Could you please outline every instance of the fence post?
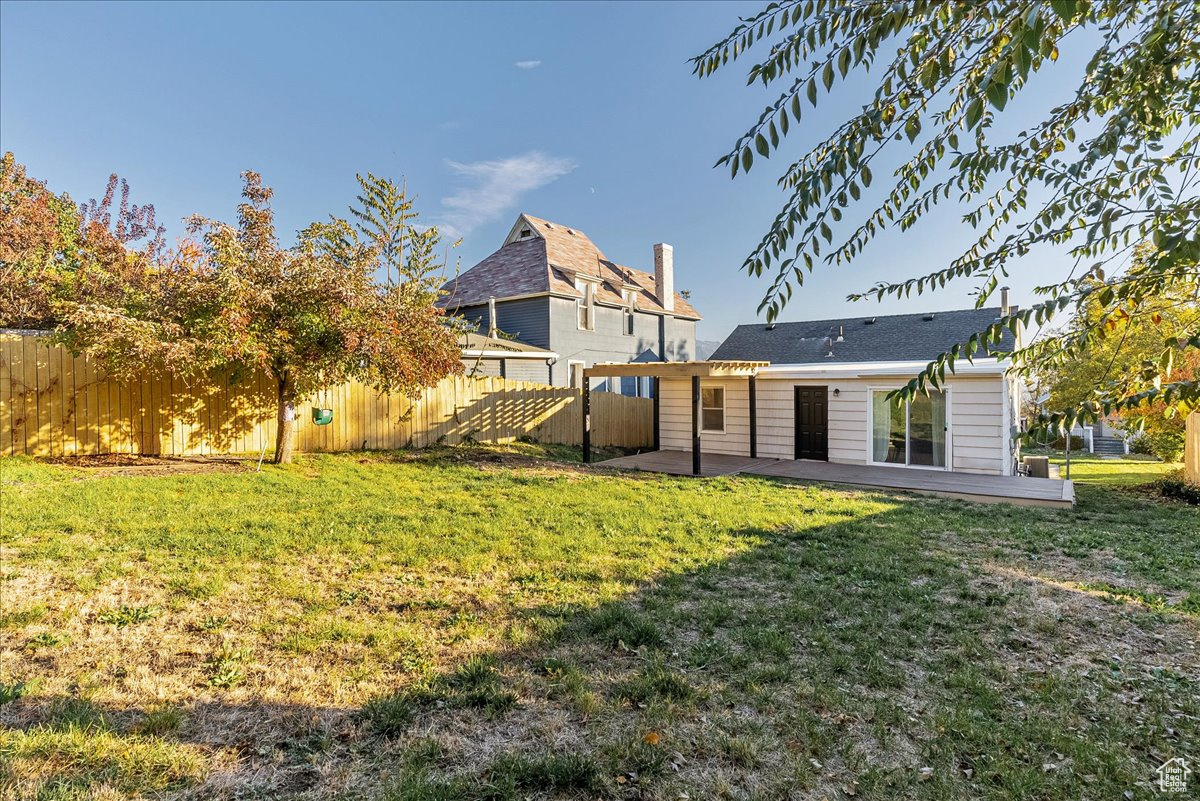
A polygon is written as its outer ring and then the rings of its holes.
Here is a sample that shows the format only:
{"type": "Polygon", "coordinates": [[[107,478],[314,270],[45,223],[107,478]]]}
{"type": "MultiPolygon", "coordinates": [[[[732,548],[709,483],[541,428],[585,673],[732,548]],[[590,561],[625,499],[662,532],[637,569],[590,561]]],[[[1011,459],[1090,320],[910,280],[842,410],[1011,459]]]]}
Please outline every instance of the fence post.
{"type": "Polygon", "coordinates": [[[582,393],[582,457],[585,464],[591,463],[591,431],[590,408],[591,399],[590,384],[590,379],[586,376],[584,376],[581,389],[582,393]]]}

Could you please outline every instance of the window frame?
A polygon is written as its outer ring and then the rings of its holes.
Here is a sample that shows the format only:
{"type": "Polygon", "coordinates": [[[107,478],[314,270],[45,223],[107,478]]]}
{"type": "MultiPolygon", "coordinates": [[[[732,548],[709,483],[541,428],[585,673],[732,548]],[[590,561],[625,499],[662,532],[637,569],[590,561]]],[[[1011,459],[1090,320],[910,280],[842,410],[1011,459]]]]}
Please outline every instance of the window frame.
{"type": "Polygon", "coordinates": [[[727,434],[727,393],[725,385],[715,384],[701,385],[700,393],[700,434],[727,434]],[[710,428],[706,426],[705,411],[717,411],[721,412],[721,428],[710,428]],[[720,392],[720,406],[705,406],[705,390],[714,390],[720,392]]]}
{"type": "Polygon", "coordinates": [[[944,439],[945,455],[945,466],[911,464],[911,417],[910,402],[906,400],[904,404],[905,436],[905,463],[877,461],[874,451],[874,426],[875,422],[874,403],[875,392],[887,393],[900,388],[895,386],[871,386],[867,387],[867,409],[866,446],[867,464],[905,469],[953,472],[954,450],[953,387],[947,386],[940,390],[944,396],[945,410],[945,435],[944,439]]]}
{"type": "Polygon", "coordinates": [[[595,293],[596,287],[594,282],[586,280],[577,276],[575,280],[575,287],[582,295],[576,299],[576,314],[577,330],[588,331],[595,331],[595,293]]]}

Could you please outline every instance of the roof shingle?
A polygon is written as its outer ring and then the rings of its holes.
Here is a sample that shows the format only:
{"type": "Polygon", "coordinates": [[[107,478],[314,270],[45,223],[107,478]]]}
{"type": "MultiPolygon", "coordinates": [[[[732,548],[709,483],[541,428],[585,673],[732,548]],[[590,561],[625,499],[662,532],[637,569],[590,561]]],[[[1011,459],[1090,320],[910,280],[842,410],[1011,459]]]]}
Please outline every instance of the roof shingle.
{"type": "MultiPolygon", "coordinates": [[[[893,315],[779,323],[772,326],[759,324],[738,326],[709,358],[713,360],[767,360],[774,364],[848,363],[899,361],[930,361],[957,343],[965,342],[973,334],[984,330],[1000,317],[1000,307],[918,314],[893,315]],[[835,341],[841,332],[843,342],[835,341]]],[[[1012,333],[1006,329],[997,351],[1012,351],[1015,343],[1012,333]]],[[[976,353],[977,358],[988,354],[976,353]]]]}

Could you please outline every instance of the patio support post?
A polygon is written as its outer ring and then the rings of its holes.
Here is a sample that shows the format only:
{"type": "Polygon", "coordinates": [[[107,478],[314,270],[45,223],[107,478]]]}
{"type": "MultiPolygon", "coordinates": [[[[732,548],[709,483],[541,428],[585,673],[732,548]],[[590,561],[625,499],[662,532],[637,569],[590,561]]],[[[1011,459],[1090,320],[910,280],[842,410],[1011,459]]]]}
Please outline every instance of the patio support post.
{"type": "Polygon", "coordinates": [[[582,459],[585,464],[591,464],[591,459],[590,390],[590,378],[585,374],[582,381],[582,459]]]}
{"type": "Polygon", "coordinates": [[[656,376],[652,380],[653,404],[653,450],[656,451],[660,450],[660,378],[656,376]]]}
{"type": "Polygon", "coordinates": [[[697,476],[701,475],[701,451],[700,428],[700,408],[701,398],[700,379],[699,375],[692,375],[692,474],[697,476]]]}
{"type": "Polygon", "coordinates": [[[753,375],[748,378],[749,406],[749,424],[750,458],[757,458],[757,421],[756,398],[756,379],[753,375]]]}

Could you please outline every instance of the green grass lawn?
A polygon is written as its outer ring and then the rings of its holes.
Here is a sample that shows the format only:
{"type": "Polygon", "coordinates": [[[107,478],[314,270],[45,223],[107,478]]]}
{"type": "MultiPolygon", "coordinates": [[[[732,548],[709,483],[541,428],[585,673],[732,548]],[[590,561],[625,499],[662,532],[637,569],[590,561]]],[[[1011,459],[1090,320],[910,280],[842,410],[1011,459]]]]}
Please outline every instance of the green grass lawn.
{"type": "MultiPolygon", "coordinates": [[[[1093,485],[1121,485],[1125,486],[1145,484],[1181,466],[1178,464],[1165,463],[1147,456],[1133,456],[1122,458],[1107,458],[1085,455],[1081,457],[1073,455],[1071,459],[1071,476],[1072,480],[1093,485]]],[[[1060,469],[1065,477],[1065,457],[1056,456],[1051,459],[1060,469]]]]}
{"type": "Polygon", "coordinates": [[[1155,798],[1154,768],[1173,755],[1200,761],[1200,511],[1136,489],[1166,465],[1122,460],[1074,462],[1078,506],[1073,511],[1019,508],[738,477],[695,479],[584,470],[568,449],[522,446],[308,457],[287,467],[144,475],[0,459],[3,512],[0,596],[0,797],[44,799],[170,797],[515,801],[526,798],[733,799],[980,799],[1155,798]]]}

